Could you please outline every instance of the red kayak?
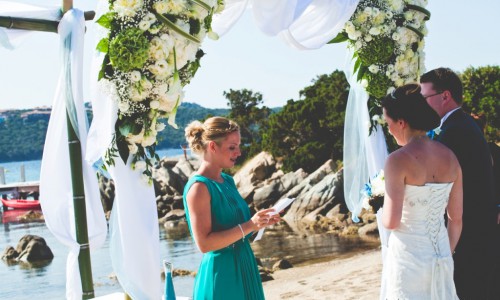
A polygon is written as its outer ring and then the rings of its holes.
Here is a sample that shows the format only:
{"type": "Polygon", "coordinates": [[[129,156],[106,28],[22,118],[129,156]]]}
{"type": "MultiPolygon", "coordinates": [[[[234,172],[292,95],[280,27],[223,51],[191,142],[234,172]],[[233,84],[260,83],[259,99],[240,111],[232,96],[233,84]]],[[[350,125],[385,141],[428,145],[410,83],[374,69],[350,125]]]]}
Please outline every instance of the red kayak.
{"type": "Polygon", "coordinates": [[[39,200],[33,200],[13,199],[1,199],[3,204],[4,208],[21,209],[35,209],[40,208],[40,205],[39,200]]]}

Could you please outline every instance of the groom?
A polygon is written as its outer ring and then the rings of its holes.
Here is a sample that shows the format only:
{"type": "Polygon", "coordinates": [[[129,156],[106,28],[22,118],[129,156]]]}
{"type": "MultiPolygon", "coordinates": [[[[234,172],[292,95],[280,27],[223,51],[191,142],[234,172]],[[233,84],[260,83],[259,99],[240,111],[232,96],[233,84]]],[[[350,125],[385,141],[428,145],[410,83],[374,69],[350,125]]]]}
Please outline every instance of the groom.
{"type": "Polygon", "coordinates": [[[495,256],[500,255],[497,250],[498,238],[495,234],[497,210],[494,198],[494,186],[491,157],[489,149],[482,132],[471,117],[461,109],[463,88],[459,77],[451,70],[447,68],[439,68],[426,73],[420,78],[421,86],[421,92],[430,106],[436,111],[441,118],[440,132],[434,138],[447,146],[455,153],[461,166],[463,175],[463,227],[461,237],[454,253],[454,280],[459,298],[464,300],[475,299],[499,299],[500,295],[494,295],[494,285],[500,283],[494,281],[493,274],[496,260],[495,256]]]}

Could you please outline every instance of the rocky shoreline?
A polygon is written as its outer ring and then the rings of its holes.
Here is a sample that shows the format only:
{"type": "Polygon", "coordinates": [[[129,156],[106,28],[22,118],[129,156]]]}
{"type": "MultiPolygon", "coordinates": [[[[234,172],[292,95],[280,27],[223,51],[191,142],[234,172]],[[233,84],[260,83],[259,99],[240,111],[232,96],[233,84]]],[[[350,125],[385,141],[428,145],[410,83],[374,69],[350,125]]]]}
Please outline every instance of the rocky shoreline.
{"type": "MultiPolygon", "coordinates": [[[[296,198],[294,202],[282,215],[284,220],[296,233],[332,233],[342,236],[359,236],[373,241],[378,239],[378,232],[375,213],[368,211],[361,212],[359,223],[354,223],[345,203],[343,192],[343,169],[337,170],[337,165],[333,160],[329,160],[310,175],[301,169],[294,172],[285,173],[280,169],[280,165],[268,152],[261,152],[249,161],[235,173],[233,177],[240,193],[248,204],[252,212],[270,207],[280,199],[287,197],[296,198]]],[[[182,197],[183,189],[189,178],[199,168],[199,162],[197,158],[191,157],[187,159],[183,157],[165,158],[158,162],[153,172],[153,181],[156,197],[159,223],[168,229],[180,226],[185,226],[185,215],[182,197]]],[[[114,199],[114,186],[113,182],[101,176],[99,180],[102,202],[108,216],[114,199]]]]}

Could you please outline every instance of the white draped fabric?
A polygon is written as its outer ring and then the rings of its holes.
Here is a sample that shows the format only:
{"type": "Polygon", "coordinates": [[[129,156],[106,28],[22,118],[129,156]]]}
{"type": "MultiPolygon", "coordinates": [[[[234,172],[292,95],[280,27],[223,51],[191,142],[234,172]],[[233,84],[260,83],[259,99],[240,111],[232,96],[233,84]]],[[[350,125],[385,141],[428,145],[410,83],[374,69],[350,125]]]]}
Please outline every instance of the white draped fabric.
{"type": "MultiPolygon", "coordinates": [[[[159,229],[155,195],[153,186],[145,183],[141,172],[132,170],[129,162],[126,166],[120,158],[114,158],[115,166],[107,166],[108,171],[115,184],[115,201],[113,205],[110,222],[110,249],[113,268],[124,291],[134,299],[161,299],[162,290],[160,273],[161,269],[159,229]]],[[[92,105],[94,116],[89,133],[86,160],[92,164],[100,164],[103,160],[106,151],[111,145],[118,113],[117,103],[110,98],[97,81],[98,75],[104,55],[96,52],[92,63],[91,82],[92,105]]],[[[109,9],[106,1],[99,1],[96,11],[96,20],[109,9]]],[[[105,31],[97,25],[90,30],[96,30],[97,41],[105,35],[105,31]]]]}
{"type": "Polygon", "coordinates": [[[73,122],[79,124],[77,129],[81,144],[86,203],[87,225],[91,250],[98,248],[105,242],[107,226],[101,202],[97,180],[93,168],[84,161],[88,124],[83,101],[82,77],[83,65],[83,46],[85,27],[83,12],[73,9],[66,13],[60,23],[58,29],[61,39],[61,43],[63,63],[56,94],[52,107],[52,111],[45,142],[40,177],[40,199],[47,226],[54,235],[64,244],[70,248],[67,263],[66,295],[68,299],[82,299],[82,290],[78,262],[80,246],[76,241],[70,168],[66,114],[67,108],[71,111],[73,122]]]}
{"type": "Polygon", "coordinates": [[[331,40],[342,30],[345,23],[351,16],[354,12],[360,0],[238,0],[227,0],[225,4],[226,9],[220,14],[214,16],[212,27],[214,31],[221,35],[225,34],[235,24],[246,8],[251,6],[256,24],[264,34],[274,36],[279,36],[288,46],[302,50],[315,49],[322,47],[331,40]]]}
{"type": "MultiPolygon", "coordinates": [[[[28,5],[11,1],[0,1],[0,16],[4,16],[28,18],[50,20],[59,20],[61,17],[61,11],[60,7],[48,7],[28,5]]],[[[20,45],[19,44],[33,31],[20,30],[4,28],[0,27],[0,46],[12,50],[20,45]]]]}
{"type": "Polygon", "coordinates": [[[346,65],[344,69],[345,74],[350,86],[350,91],[347,104],[344,128],[344,191],[346,203],[352,214],[353,221],[357,221],[362,208],[362,196],[361,192],[365,184],[379,172],[383,167],[388,154],[384,135],[379,124],[374,130],[370,135],[370,118],[367,103],[370,96],[357,80],[357,73],[353,73],[354,62],[352,49],[348,46],[346,57],[346,65]]]}
{"type": "MultiPolygon", "coordinates": [[[[61,48],[62,66],[46,137],[40,175],[40,200],[45,219],[46,225],[59,241],[69,248],[66,271],[66,299],[82,299],[82,288],[79,270],[78,259],[80,247],[76,240],[76,236],[68,144],[67,123],[67,111],[80,141],[82,149],[82,163],[86,202],[87,226],[91,251],[101,247],[105,240],[107,231],[107,226],[100,198],[96,177],[92,167],[84,161],[88,123],[83,102],[83,46],[85,27],[83,12],[73,9],[66,13],[60,22],[58,29],[61,41],[61,48]]],[[[5,1],[0,1],[0,15],[5,16],[51,20],[59,20],[61,16],[60,8],[50,7],[40,7],[5,1]]],[[[8,49],[13,49],[33,31],[0,28],[0,45],[8,49]]]]}

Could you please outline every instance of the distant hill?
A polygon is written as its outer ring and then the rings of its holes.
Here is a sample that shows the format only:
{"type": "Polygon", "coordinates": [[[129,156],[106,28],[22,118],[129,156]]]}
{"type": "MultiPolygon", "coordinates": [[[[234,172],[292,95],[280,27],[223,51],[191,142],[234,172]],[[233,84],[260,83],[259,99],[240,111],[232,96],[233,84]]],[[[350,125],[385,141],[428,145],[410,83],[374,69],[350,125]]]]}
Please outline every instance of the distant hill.
{"type": "MultiPolygon", "coordinates": [[[[41,159],[48,123],[50,117],[51,109],[46,107],[40,108],[17,110],[0,110],[0,162],[33,160],[41,159]]],[[[185,143],[184,132],[185,126],[194,120],[202,120],[209,116],[225,116],[229,114],[229,109],[211,109],[205,108],[197,104],[185,102],[181,104],[178,110],[176,120],[179,129],[174,129],[168,125],[163,132],[159,133],[159,142],[158,149],[171,148],[179,148],[181,144],[185,143]]],[[[91,119],[91,114],[89,110],[89,119],[91,119]]]]}

